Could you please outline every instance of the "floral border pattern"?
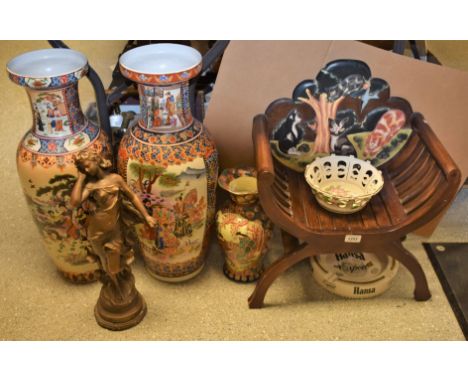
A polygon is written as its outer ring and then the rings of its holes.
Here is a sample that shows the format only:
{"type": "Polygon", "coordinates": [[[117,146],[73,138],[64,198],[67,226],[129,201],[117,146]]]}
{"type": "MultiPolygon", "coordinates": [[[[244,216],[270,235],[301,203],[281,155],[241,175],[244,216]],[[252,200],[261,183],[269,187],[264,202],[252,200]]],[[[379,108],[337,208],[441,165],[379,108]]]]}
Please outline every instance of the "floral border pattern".
{"type": "MultiPolygon", "coordinates": [[[[27,150],[21,142],[17,152],[17,160],[20,160],[24,162],[30,162],[33,168],[38,165],[46,169],[56,165],[60,169],[64,169],[69,164],[74,164],[73,153],[63,153],[60,155],[52,155],[49,153],[37,153],[27,150]]],[[[97,131],[101,133],[86,147],[86,149],[91,148],[99,152],[111,153],[111,149],[109,143],[108,144],[106,134],[102,131],[97,131]]],[[[78,149],[77,151],[84,149],[85,147],[78,149]]]]}
{"type": "Polygon", "coordinates": [[[88,65],[86,65],[77,71],[70,73],[58,76],[48,77],[35,77],[21,76],[8,71],[8,75],[11,81],[19,85],[34,89],[51,89],[65,87],[78,82],[81,78],[85,76],[88,71],[88,65]]]}
{"type": "Polygon", "coordinates": [[[99,130],[96,126],[89,122],[84,129],[72,135],[67,136],[63,138],[49,138],[42,136],[38,136],[28,132],[21,142],[21,146],[26,150],[36,154],[51,155],[56,155],[74,152],[83,149],[82,144],[94,141],[99,134],[99,130]],[[39,141],[40,147],[36,150],[27,146],[28,139],[33,139],[39,141]],[[70,146],[67,147],[67,143],[72,145],[74,149],[70,150],[70,146]],[[75,144],[74,140],[78,141],[75,144]]]}
{"type": "Polygon", "coordinates": [[[123,137],[119,147],[118,158],[120,174],[126,174],[126,163],[130,157],[145,163],[166,167],[172,164],[178,165],[183,163],[192,161],[200,156],[209,157],[214,153],[215,149],[211,141],[207,135],[202,133],[201,124],[197,121],[199,132],[194,138],[186,142],[182,142],[176,145],[171,145],[155,144],[150,146],[145,142],[135,138],[134,131],[140,129],[136,125],[131,132],[123,137]]]}
{"type": "Polygon", "coordinates": [[[193,123],[191,126],[180,131],[167,133],[154,131],[156,132],[149,131],[144,127],[139,125],[135,127],[132,131],[132,135],[136,138],[149,144],[160,145],[164,145],[179,144],[185,142],[194,138],[200,134],[201,125],[197,123],[193,123]]]}
{"type": "Polygon", "coordinates": [[[168,85],[187,81],[197,76],[200,72],[202,67],[202,63],[199,63],[198,65],[188,70],[175,73],[159,74],[149,74],[137,72],[131,70],[119,64],[120,70],[122,74],[127,78],[133,81],[141,84],[158,85],[168,85]]]}

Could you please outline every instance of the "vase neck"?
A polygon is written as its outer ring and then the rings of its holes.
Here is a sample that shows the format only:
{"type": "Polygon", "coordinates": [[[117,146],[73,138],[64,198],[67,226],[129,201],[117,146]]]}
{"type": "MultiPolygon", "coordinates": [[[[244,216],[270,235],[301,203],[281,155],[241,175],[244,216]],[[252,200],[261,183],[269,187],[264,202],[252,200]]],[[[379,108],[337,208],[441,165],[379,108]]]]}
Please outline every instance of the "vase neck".
{"type": "Polygon", "coordinates": [[[188,82],[184,82],[178,84],[167,86],[153,86],[138,84],[139,91],[141,115],[139,123],[142,128],[156,132],[168,132],[182,129],[192,124],[193,118],[191,111],[189,97],[189,86],[188,82]]]}
{"type": "Polygon", "coordinates": [[[258,194],[254,193],[250,194],[237,195],[239,194],[230,193],[231,200],[236,204],[239,205],[243,205],[247,206],[248,205],[255,204],[258,200],[258,194]]]}
{"type": "Polygon", "coordinates": [[[62,137],[74,134],[82,130],[86,127],[86,119],[82,112],[79,100],[77,84],[76,83],[67,87],[50,90],[39,90],[27,89],[29,95],[33,111],[33,133],[40,136],[49,137],[62,137]]]}

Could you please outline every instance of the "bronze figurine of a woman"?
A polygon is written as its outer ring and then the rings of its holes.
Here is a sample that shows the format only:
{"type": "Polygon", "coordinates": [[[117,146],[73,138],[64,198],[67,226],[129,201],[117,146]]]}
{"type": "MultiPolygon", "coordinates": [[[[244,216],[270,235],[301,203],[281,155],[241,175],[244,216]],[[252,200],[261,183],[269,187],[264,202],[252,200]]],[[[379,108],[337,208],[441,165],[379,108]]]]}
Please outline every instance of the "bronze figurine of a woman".
{"type": "Polygon", "coordinates": [[[110,172],[111,162],[91,149],[78,154],[75,158],[75,164],[79,172],[78,177],[71,194],[71,205],[75,208],[82,206],[87,215],[85,227],[87,239],[90,245],[90,251],[101,264],[102,275],[101,280],[103,284],[94,312],[98,324],[110,330],[122,330],[135,326],[142,320],[146,313],[146,304],[142,296],[135,287],[135,281],[129,265],[132,258],[131,249],[125,236],[127,231],[123,219],[124,198],[131,202],[147,225],[155,228],[156,220],[149,215],[141,201],[131,190],[120,175],[110,172]]]}

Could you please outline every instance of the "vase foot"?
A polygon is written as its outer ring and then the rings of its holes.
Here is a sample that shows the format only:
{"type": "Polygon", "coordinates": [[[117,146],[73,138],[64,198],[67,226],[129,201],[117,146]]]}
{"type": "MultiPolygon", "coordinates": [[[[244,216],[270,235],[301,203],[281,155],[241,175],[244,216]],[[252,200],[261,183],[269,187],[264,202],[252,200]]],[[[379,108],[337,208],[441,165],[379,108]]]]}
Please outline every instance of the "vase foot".
{"type": "Polygon", "coordinates": [[[135,326],[141,322],[147,313],[147,308],[145,300],[138,291],[133,301],[128,305],[128,309],[126,309],[116,312],[111,311],[105,308],[104,304],[99,303],[102,300],[98,300],[94,310],[95,319],[100,326],[109,330],[116,331],[125,330],[135,326]]]}
{"type": "Polygon", "coordinates": [[[237,272],[231,271],[224,263],[223,269],[224,275],[229,279],[236,282],[243,283],[247,283],[254,282],[259,279],[259,278],[263,272],[263,268],[258,271],[252,271],[247,275],[243,272],[237,272]]]}
{"type": "Polygon", "coordinates": [[[204,267],[205,263],[201,263],[203,264],[197,269],[195,271],[185,275],[176,277],[172,277],[162,276],[158,274],[153,271],[147,266],[145,266],[146,269],[151,276],[158,280],[165,282],[173,283],[177,283],[187,281],[195,277],[202,272],[202,271],[204,267]]]}
{"type": "Polygon", "coordinates": [[[59,269],[57,269],[60,275],[68,281],[77,284],[85,284],[94,282],[98,280],[99,280],[100,275],[100,271],[96,270],[84,273],[76,273],[66,272],[59,269]]]}

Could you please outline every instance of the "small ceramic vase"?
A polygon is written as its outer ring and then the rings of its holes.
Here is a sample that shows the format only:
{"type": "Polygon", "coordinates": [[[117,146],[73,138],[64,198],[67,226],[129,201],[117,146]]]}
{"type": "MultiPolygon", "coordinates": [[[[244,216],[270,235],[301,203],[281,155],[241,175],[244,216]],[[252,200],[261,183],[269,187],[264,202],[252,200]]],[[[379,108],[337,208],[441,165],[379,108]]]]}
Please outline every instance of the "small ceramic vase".
{"type": "Polygon", "coordinates": [[[74,156],[84,150],[92,149],[98,153],[110,154],[111,147],[105,133],[85,117],[81,109],[78,94],[78,81],[87,74],[88,66],[86,57],[79,52],[68,49],[46,49],[28,52],[14,58],[7,64],[8,77],[15,83],[26,88],[32,108],[33,125],[20,142],[17,151],[17,167],[22,188],[31,211],[34,220],[38,227],[47,250],[58,270],[68,279],[75,282],[94,281],[98,275],[98,265],[88,261],[88,246],[83,234],[84,229],[82,223],[84,215],[80,210],[72,212],[68,205],[72,188],[76,180],[77,171],[74,165],[74,156]]]}
{"type": "Polygon", "coordinates": [[[162,281],[177,282],[195,277],[203,269],[210,228],[214,220],[215,208],[215,193],[218,165],[216,148],[203,124],[192,116],[189,99],[189,80],[197,76],[202,68],[200,52],[187,46],[172,44],[153,44],[129,50],[120,57],[120,69],[123,75],[138,84],[140,105],[140,115],[136,124],[130,127],[120,143],[118,155],[118,171],[144,204],[149,214],[159,221],[157,227],[151,228],[144,224],[136,224],[136,231],[147,270],[154,277],[162,281]]]}
{"type": "Polygon", "coordinates": [[[243,282],[255,281],[259,278],[263,270],[263,258],[268,249],[268,241],[272,234],[273,225],[263,211],[258,201],[258,196],[256,172],[254,168],[224,169],[218,179],[218,185],[229,193],[231,200],[227,201],[217,213],[216,220],[218,240],[225,254],[224,272],[227,277],[233,280],[243,282]]]}

